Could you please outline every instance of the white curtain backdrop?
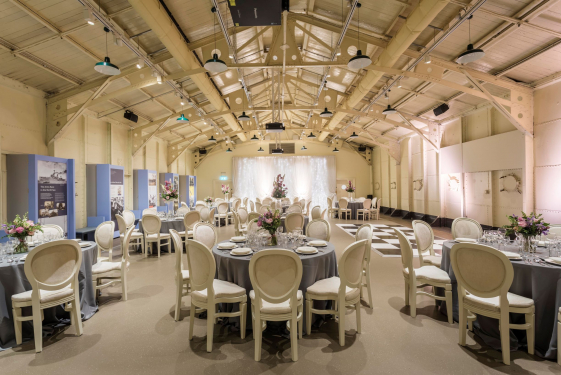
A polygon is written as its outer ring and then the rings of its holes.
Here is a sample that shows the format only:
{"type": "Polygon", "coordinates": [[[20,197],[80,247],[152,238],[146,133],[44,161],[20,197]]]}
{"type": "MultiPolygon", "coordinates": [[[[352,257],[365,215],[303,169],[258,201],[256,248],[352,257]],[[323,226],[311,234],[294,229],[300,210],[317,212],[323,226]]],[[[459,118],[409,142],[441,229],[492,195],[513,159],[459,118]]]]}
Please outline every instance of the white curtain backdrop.
{"type": "Polygon", "coordinates": [[[288,190],[288,196],[291,200],[295,197],[304,198],[306,202],[312,201],[310,208],[318,205],[323,209],[327,208],[327,197],[336,193],[336,161],[334,156],[284,156],[280,157],[233,157],[233,195],[240,198],[247,197],[254,201],[256,197],[261,199],[271,195],[273,188],[273,181],[278,174],[285,175],[285,184],[288,190]]]}

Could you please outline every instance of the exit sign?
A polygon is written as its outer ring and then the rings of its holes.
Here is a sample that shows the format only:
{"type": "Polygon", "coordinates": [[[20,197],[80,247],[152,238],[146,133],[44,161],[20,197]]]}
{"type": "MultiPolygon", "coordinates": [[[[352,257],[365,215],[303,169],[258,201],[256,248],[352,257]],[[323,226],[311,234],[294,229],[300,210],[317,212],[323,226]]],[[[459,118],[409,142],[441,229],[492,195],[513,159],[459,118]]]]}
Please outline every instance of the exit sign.
{"type": "Polygon", "coordinates": [[[227,176],[220,176],[220,180],[228,180],[227,176]]]}

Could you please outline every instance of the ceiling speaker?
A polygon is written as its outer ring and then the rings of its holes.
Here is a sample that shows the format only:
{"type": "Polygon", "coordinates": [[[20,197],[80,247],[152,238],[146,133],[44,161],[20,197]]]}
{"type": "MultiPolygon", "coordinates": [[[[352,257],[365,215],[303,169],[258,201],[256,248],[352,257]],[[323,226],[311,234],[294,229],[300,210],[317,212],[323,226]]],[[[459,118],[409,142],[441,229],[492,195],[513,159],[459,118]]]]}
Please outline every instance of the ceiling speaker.
{"type": "Polygon", "coordinates": [[[433,110],[435,116],[437,117],[446,112],[449,110],[449,106],[445,103],[442,104],[433,110]]]}
{"type": "Polygon", "coordinates": [[[132,112],[128,110],[126,110],[124,114],[124,118],[136,123],[138,120],[138,115],[137,115],[132,112]]]}

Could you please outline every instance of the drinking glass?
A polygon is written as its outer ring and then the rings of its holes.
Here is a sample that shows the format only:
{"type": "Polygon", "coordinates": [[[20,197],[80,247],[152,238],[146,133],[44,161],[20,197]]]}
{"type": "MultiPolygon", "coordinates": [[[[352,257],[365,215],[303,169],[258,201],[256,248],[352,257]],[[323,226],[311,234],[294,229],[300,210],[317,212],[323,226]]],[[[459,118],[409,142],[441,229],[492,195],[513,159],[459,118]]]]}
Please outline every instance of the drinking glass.
{"type": "Polygon", "coordinates": [[[14,251],[15,246],[14,245],[13,239],[10,239],[5,250],[7,255],[7,261],[8,263],[12,263],[14,261],[13,257],[14,251]]]}
{"type": "Polygon", "coordinates": [[[0,263],[3,263],[4,262],[5,252],[5,244],[1,243],[3,244],[0,244],[0,263]]]}

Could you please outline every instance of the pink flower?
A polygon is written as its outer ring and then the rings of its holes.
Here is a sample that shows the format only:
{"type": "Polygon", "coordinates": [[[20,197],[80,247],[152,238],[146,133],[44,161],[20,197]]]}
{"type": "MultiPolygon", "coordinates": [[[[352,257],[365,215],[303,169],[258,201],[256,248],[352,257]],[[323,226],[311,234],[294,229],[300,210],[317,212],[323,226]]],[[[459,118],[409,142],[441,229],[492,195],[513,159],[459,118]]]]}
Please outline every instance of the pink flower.
{"type": "Polygon", "coordinates": [[[5,229],[4,230],[6,234],[10,234],[10,232],[7,228],[5,229]]]}
{"type": "Polygon", "coordinates": [[[271,224],[273,221],[273,219],[266,219],[265,221],[269,224],[271,224]]]}
{"type": "Polygon", "coordinates": [[[18,227],[14,230],[18,233],[22,233],[24,230],[24,228],[22,227],[18,227]]]}
{"type": "Polygon", "coordinates": [[[28,233],[29,236],[32,236],[36,233],[33,231],[28,233]]]}
{"type": "Polygon", "coordinates": [[[11,234],[16,233],[16,230],[14,229],[10,229],[8,233],[11,234]]]}
{"type": "Polygon", "coordinates": [[[521,217],[518,221],[518,226],[522,227],[526,227],[527,225],[526,221],[522,218],[521,217]]]}
{"type": "Polygon", "coordinates": [[[31,220],[27,220],[27,223],[30,225],[34,225],[34,222],[31,220]]]}

